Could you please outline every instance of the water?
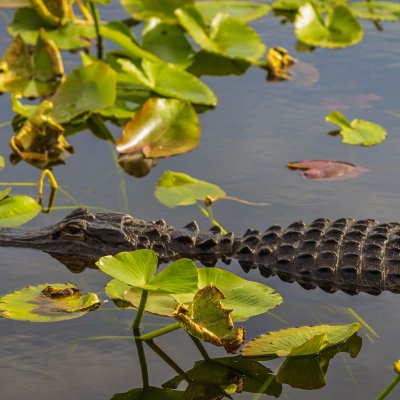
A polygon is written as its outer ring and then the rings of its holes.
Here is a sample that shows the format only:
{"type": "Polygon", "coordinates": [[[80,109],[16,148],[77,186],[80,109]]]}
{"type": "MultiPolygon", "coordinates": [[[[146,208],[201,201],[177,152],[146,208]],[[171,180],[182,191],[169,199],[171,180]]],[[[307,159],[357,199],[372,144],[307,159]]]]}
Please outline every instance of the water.
{"type": "MultiPolygon", "coordinates": [[[[55,175],[66,194],[58,193],[57,206],[72,206],[85,204],[118,211],[125,211],[144,219],[165,218],[170,224],[181,226],[196,217],[204,229],[209,225],[196,208],[168,209],[159,204],[153,195],[154,186],[164,169],[179,171],[219,184],[229,195],[271,204],[266,207],[254,207],[226,201],[215,204],[214,213],[223,226],[240,234],[249,227],[264,228],[274,223],[284,225],[300,219],[310,221],[318,217],[337,218],[347,216],[358,218],[374,218],[384,221],[398,220],[399,191],[398,180],[400,137],[400,120],[387,112],[399,108],[399,24],[384,24],[384,32],[377,32],[371,22],[364,22],[365,40],[357,46],[341,50],[319,50],[305,54],[297,54],[291,26],[280,25],[278,19],[269,17],[253,24],[269,46],[283,46],[304,62],[314,65],[320,73],[320,79],[314,86],[299,86],[295,82],[267,83],[263,71],[253,68],[243,76],[205,79],[218,96],[219,104],[216,109],[201,115],[202,137],[200,147],[189,154],[164,160],[144,179],[135,179],[123,174],[116,165],[111,146],[85,131],[68,139],[77,151],[65,164],[55,168],[55,175]],[[346,103],[344,113],[350,118],[364,118],[383,125],[388,130],[388,140],[371,149],[340,144],[340,138],[326,135],[333,128],[324,121],[331,103],[346,103]],[[308,181],[284,167],[288,162],[304,159],[335,159],[361,165],[370,169],[369,173],[349,181],[325,182],[308,181]],[[382,99],[359,105],[353,98],[358,95],[382,99]]],[[[0,381],[3,400],[66,398],[110,399],[113,394],[142,386],[135,346],[128,340],[85,340],[98,335],[129,335],[133,314],[115,309],[112,303],[104,303],[100,310],[79,319],[51,324],[36,324],[2,320],[0,332],[0,381]]],[[[371,325],[380,337],[375,337],[366,329],[362,329],[363,345],[360,355],[355,359],[339,354],[331,361],[326,386],[318,391],[296,390],[284,385],[282,399],[373,399],[393,377],[392,364],[400,355],[397,351],[397,330],[400,323],[397,295],[385,293],[377,297],[364,294],[352,297],[342,293],[327,294],[320,290],[306,291],[296,284],[287,284],[273,277],[267,283],[282,294],[285,303],[270,315],[259,316],[245,323],[248,339],[269,330],[293,326],[326,323],[349,323],[355,319],[345,311],[350,307],[371,325]]],[[[103,286],[109,279],[93,269],[74,275],[58,262],[46,254],[29,250],[0,248],[0,295],[25,286],[48,282],[75,282],[85,291],[95,291],[104,300],[103,286]]],[[[182,332],[162,337],[157,343],[184,369],[189,369],[200,356],[182,332]]],[[[21,162],[16,166],[7,165],[0,173],[0,181],[38,181],[39,171],[21,162]]],[[[173,377],[175,373],[148,351],[152,385],[158,385],[173,377]]],[[[65,211],[56,211],[49,215],[42,215],[28,225],[41,226],[63,218],[65,211]]],[[[0,155],[7,156],[11,126],[1,126],[0,131],[0,155]]],[[[12,120],[8,95],[0,98],[0,122],[12,120]]],[[[230,270],[250,279],[264,281],[256,271],[246,274],[233,262],[230,270]]],[[[146,318],[145,330],[152,330],[166,322],[161,318],[146,318]]],[[[2,50],[9,43],[4,23],[0,28],[2,50]]],[[[121,16],[120,9],[112,7],[104,17],[109,19],[121,16]]],[[[14,192],[35,194],[35,188],[15,188],[14,192]]],[[[274,361],[265,365],[277,370],[282,361],[274,361]]],[[[211,354],[222,356],[221,351],[207,347],[211,354]]],[[[67,56],[73,65],[77,56],[67,56]]],[[[243,393],[234,398],[252,398],[243,393]]]]}

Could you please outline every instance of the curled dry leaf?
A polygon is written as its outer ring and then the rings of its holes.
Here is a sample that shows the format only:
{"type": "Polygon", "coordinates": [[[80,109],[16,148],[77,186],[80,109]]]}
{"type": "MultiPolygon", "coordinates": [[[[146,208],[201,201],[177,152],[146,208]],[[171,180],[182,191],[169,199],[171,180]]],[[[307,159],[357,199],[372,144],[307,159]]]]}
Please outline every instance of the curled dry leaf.
{"type": "Polygon", "coordinates": [[[295,170],[299,169],[302,170],[301,174],[305,179],[320,180],[342,180],[354,178],[369,171],[369,170],[363,167],[344,162],[331,160],[304,160],[300,161],[292,162],[287,165],[290,169],[295,170]]]}

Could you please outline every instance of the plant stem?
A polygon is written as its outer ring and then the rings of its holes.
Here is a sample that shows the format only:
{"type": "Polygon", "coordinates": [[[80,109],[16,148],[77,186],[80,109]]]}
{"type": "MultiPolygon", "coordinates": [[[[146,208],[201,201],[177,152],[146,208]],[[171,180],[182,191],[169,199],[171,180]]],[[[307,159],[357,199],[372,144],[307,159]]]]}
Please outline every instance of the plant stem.
{"type": "Polygon", "coordinates": [[[381,400],[386,398],[386,397],[394,388],[400,381],[400,375],[397,375],[393,380],[381,393],[375,400],[381,400]]]}
{"type": "MultiPolygon", "coordinates": [[[[141,300],[133,323],[132,328],[134,332],[134,336],[136,337],[135,330],[139,329],[140,325],[144,312],[148,296],[148,291],[146,290],[142,290],[141,300]]],[[[140,337],[140,332],[139,335],[140,337]]]]}
{"type": "Polygon", "coordinates": [[[100,32],[101,23],[100,16],[97,6],[95,5],[93,1],[90,1],[90,7],[92,15],[94,20],[97,39],[97,58],[102,59],[103,59],[103,38],[100,32]]]}
{"type": "MultiPolygon", "coordinates": [[[[143,387],[145,388],[149,386],[149,378],[146,359],[144,349],[143,343],[141,340],[135,339],[139,360],[141,370],[143,387]]],[[[140,332],[139,328],[134,328],[133,331],[134,336],[140,336],[140,332]]]]}
{"type": "Polygon", "coordinates": [[[258,400],[265,392],[269,386],[272,382],[275,376],[274,375],[270,375],[266,381],[262,384],[258,390],[258,394],[257,392],[253,397],[252,400],[258,400]]]}
{"type": "Polygon", "coordinates": [[[191,335],[189,335],[192,340],[198,349],[202,356],[205,360],[210,360],[210,358],[206,350],[203,345],[199,339],[191,335]]]}
{"type": "Polygon", "coordinates": [[[171,324],[166,326],[162,328],[149,333],[142,336],[136,337],[136,339],[144,341],[152,340],[157,337],[167,333],[171,332],[180,328],[180,325],[177,323],[173,324],[171,324]]]}
{"type": "Polygon", "coordinates": [[[155,344],[153,340],[147,340],[146,343],[157,355],[161,358],[173,369],[180,375],[184,378],[185,381],[189,383],[192,381],[190,377],[186,374],[186,372],[181,369],[160,347],[155,344]]]}

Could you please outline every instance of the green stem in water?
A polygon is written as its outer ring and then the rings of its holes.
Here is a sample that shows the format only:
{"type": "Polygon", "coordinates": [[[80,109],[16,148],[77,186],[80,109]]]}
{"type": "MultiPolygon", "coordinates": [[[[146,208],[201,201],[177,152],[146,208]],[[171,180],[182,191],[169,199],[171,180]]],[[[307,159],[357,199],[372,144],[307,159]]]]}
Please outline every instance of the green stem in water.
{"type": "Polygon", "coordinates": [[[199,339],[191,335],[189,335],[192,340],[198,349],[202,356],[205,360],[210,360],[210,358],[206,350],[203,345],[199,339]]]}
{"type": "MultiPolygon", "coordinates": [[[[142,318],[145,310],[145,306],[147,301],[148,295],[148,291],[146,290],[142,290],[142,293],[140,302],[134,321],[132,327],[133,331],[137,329],[139,329],[142,318]]],[[[134,337],[138,336],[134,332],[134,337]]]]}
{"type": "Polygon", "coordinates": [[[101,22],[100,15],[97,7],[93,1],[90,1],[90,7],[92,15],[94,20],[97,39],[97,56],[99,59],[103,59],[103,38],[100,32],[101,22]]]}
{"type": "Polygon", "coordinates": [[[149,333],[142,336],[136,337],[136,339],[144,341],[152,340],[157,337],[165,334],[171,332],[180,328],[180,325],[177,323],[173,324],[171,324],[166,326],[162,328],[149,333]]]}
{"type": "Polygon", "coordinates": [[[387,396],[394,388],[400,381],[400,375],[397,375],[393,380],[381,393],[375,400],[381,400],[386,398],[387,396]]]}
{"type": "Polygon", "coordinates": [[[157,355],[161,358],[173,369],[180,375],[184,378],[185,381],[189,383],[192,381],[190,377],[186,374],[186,372],[181,369],[162,349],[155,344],[153,340],[147,340],[146,343],[157,355]]]}
{"type": "MultiPolygon", "coordinates": [[[[143,387],[145,388],[149,386],[149,378],[146,359],[144,349],[143,343],[141,340],[135,339],[139,360],[141,370],[143,387]]],[[[139,328],[134,328],[133,331],[134,336],[140,336],[140,332],[139,328]]]]}

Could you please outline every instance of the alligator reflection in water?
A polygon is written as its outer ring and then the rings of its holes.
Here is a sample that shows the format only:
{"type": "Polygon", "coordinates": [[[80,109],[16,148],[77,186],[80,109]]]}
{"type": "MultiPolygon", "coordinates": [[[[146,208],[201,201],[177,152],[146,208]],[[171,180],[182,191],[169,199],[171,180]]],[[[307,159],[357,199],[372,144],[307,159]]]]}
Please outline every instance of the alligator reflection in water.
{"type": "Polygon", "coordinates": [[[92,267],[100,257],[124,251],[147,248],[153,249],[162,263],[184,257],[198,260],[206,265],[214,265],[220,259],[227,263],[233,258],[238,260],[243,269],[258,268],[263,276],[277,275],[283,280],[291,282],[295,281],[307,289],[319,287],[328,292],[339,290],[352,294],[363,292],[378,294],[385,290],[400,294],[400,223],[381,224],[372,219],[356,221],[345,217],[334,222],[320,218],[308,225],[300,221],[294,223],[284,230],[275,224],[262,233],[250,229],[240,238],[235,238],[233,233],[223,234],[220,228],[215,226],[206,232],[201,232],[195,221],[178,230],[168,225],[163,220],[146,222],[125,214],[111,213],[94,213],[86,209],[77,209],[57,224],[29,232],[10,228],[0,228],[0,246],[26,247],[40,249],[50,254],[64,264],[73,272],[79,272],[88,267],[92,267]]]}
{"type": "Polygon", "coordinates": [[[347,342],[325,350],[316,355],[299,357],[287,357],[276,373],[256,360],[241,356],[217,358],[197,361],[192,369],[170,380],[162,385],[163,389],[153,387],[133,389],[125,393],[119,393],[113,396],[111,400],[120,400],[128,398],[135,399],[147,394],[159,399],[174,399],[184,398],[190,400],[230,398],[229,393],[263,393],[277,398],[281,396],[283,383],[295,388],[310,390],[322,388],[326,383],[326,377],[330,360],[339,352],[349,353],[352,358],[357,357],[362,345],[362,339],[355,334],[347,342]],[[184,392],[176,390],[183,380],[187,382],[188,386],[184,392]]]}

